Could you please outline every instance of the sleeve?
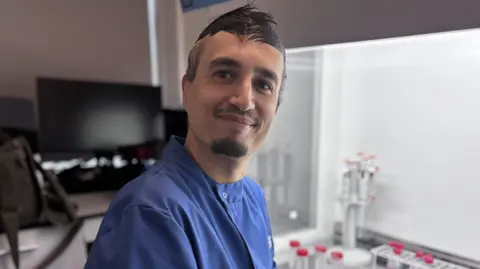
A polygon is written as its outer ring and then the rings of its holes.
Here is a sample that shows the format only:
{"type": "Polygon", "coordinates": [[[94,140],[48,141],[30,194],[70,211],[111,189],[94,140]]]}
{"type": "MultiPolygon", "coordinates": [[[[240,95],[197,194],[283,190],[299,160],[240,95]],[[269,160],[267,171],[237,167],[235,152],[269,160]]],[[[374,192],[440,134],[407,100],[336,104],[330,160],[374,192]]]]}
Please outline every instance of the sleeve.
{"type": "Polygon", "coordinates": [[[127,209],[117,227],[96,239],[89,254],[88,260],[84,269],[103,269],[107,268],[124,269],[175,269],[179,268],[186,269],[196,269],[197,267],[193,251],[186,235],[183,230],[174,220],[169,214],[154,209],[149,207],[136,206],[127,209]]]}

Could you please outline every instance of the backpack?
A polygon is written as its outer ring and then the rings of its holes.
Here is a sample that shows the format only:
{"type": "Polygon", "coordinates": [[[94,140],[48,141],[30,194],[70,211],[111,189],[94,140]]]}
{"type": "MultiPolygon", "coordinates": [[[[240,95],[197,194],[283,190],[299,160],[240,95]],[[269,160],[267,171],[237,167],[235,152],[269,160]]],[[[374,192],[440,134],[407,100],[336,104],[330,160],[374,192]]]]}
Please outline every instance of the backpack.
{"type": "Polygon", "coordinates": [[[44,269],[60,256],[72,241],[83,225],[83,221],[76,216],[76,208],[69,200],[65,191],[58,182],[56,176],[52,173],[43,169],[35,159],[29,144],[25,138],[21,136],[13,138],[0,129],[0,233],[5,233],[10,246],[10,253],[16,268],[20,268],[18,233],[20,229],[44,225],[70,224],[70,228],[65,236],[35,268],[44,269]]]}

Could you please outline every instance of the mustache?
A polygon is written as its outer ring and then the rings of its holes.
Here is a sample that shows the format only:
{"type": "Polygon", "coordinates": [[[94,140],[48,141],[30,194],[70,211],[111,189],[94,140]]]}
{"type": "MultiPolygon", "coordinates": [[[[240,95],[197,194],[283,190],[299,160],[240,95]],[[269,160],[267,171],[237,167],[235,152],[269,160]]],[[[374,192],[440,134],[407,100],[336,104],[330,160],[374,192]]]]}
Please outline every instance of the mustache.
{"type": "Polygon", "coordinates": [[[216,111],[214,116],[217,118],[221,118],[223,114],[224,115],[235,115],[247,118],[247,119],[253,123],[252,125],[258,125],[260,122],[258,117],[255,112],[251,110],[249,111],[243,111],[238,108],[235,106],[230,106],[225,108],[219,109],[216,111]]]}

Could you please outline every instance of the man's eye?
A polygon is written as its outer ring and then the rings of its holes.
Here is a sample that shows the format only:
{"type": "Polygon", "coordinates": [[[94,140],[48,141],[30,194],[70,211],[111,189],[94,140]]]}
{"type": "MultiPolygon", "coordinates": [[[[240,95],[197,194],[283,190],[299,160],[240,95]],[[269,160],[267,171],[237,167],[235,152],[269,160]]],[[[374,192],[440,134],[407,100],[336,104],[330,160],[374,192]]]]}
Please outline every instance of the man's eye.
{"type": "Polygon", "coordinates": [[[218,71],[214,73],[215,77],[219,78],[223,80],[227,80],[232,78],[232,76],[231,72],[227,71],[218,71]]]}
{"type": "Polygon", "coordinates": [[[262,91],[272,91],[273,89],[273,88],[270,83],[269,83],[265,81],[260,80],[255,82],[255,88],[262,91]]]}

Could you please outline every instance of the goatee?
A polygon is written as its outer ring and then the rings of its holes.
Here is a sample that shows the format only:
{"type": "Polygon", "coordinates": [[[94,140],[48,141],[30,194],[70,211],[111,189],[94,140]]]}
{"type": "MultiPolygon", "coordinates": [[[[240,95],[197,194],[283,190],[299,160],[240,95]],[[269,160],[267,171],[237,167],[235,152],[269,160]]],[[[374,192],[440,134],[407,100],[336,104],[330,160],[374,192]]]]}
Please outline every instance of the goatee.
{"type": "Polygon", "coordinates": [[[221,139],[213,141],[211,145],[211,149],[213,153],[230,157],[237,158],[242,157],[247,155],[248,151],[248,147],[245,145],[235,140],[226,138],[225,139],[221,139]]]}

